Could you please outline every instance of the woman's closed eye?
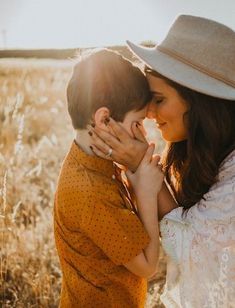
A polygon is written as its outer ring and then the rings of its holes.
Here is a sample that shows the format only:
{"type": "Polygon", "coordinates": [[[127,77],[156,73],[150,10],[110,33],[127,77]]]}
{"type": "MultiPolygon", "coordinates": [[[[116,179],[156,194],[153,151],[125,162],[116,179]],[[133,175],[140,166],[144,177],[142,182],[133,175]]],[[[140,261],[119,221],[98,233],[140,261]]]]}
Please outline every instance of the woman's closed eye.
{"type": "Polygon", "coordinates": [[[152,103],[158,104],[162,103],[164,101],[164,97],[153,97],[152,101],[154,102],[152,103]]]}

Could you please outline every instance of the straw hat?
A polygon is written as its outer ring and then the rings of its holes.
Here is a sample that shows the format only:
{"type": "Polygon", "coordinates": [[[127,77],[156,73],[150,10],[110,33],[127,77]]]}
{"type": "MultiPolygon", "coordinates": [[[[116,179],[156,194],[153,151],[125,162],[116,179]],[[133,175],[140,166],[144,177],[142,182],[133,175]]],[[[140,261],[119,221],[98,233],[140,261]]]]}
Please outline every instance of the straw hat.
{"type": "Polygon", "coordinates": [[[151,68],[166,77],[184,86],[205,94],[216,97],[231,100],[235,100],[235,32],[226,26],[214,21],[204,18],[187,15],[180,15],[173,24],[162,43],[154,48],[148,48],[134,44],[129,41],[126,42],[133,53],[151,68]]]}

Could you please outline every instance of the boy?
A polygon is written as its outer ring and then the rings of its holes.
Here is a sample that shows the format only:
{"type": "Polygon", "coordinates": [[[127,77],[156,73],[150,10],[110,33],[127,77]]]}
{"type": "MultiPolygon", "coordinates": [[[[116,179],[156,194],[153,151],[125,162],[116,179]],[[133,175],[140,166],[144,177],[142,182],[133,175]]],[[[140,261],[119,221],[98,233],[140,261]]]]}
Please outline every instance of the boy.
{"type": "Polygon", "coordinates": [[[120,55],[106,49],[100,49],[83,58],[75,65],[73,74],[67,88],[68,110],[76,133],[76,137],[64,161],[60,174],[55,198],[54,221],[55,238],[63,275],[60,307],[65,308],[86,307],[118,307],[123,308],[144,307],[146,292],[146,278],[154,273],[157,263],[157,246],[157,234],[148,234],[138,215],[125,185],[121,182],[117,166],[113,162],[96,157],[91,150],[91,137],[88,130],[88,124],[95,125],[102,129],[107,130],[107,120],[110,115],[122,124],[130,134],[133,121],[139,123],[145,118],[147,106],[151,99],[148,84],[143,73],[120,55]]]}

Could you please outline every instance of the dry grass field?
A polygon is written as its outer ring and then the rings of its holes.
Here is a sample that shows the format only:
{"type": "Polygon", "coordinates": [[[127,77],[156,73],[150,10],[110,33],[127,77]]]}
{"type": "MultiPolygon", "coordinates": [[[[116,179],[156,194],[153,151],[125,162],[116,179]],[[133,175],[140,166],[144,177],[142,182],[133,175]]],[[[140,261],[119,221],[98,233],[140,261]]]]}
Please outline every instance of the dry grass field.
{"type": "MultiPolygon", "coordinates": [[[[0,59],[0,66],[0,306],[5,308],[12,307],[58,307],[61,278],[61,274],[54,244],[52,219],[53,201],[57,177],[64,156],[73,138],[73,131],[66,111],[65,89],[71,70],[72,62],[60,60],[0,59]]],[[[165,264],[163,254],[160,261],[159,272],[156,277],[149,285],[149,294],[146,307],[162,307],[159,301],[159,293],[162,289],[165,272],[165,264]]],[[[157,137],[150,128],[149,133],[151,139],[157,137]]]]}

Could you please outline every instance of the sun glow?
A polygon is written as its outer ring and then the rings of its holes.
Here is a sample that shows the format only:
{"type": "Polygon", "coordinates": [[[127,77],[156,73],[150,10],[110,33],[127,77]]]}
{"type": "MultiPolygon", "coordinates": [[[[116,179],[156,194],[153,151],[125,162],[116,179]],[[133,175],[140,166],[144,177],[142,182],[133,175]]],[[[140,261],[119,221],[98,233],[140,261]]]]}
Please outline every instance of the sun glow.
{"type": "Polygon", "coordinates": [[[157,42],[162,40],[176,16],[183,13],[204,16],[217,20],[235,29],[235,21],[234,17],[235,5],[234,0],[226,0],[226,10],[222,2],[214,2],[214,0],[199,0],[195,2],[184,0],[121,0],[117,1],[103,0],[96,1],[92,0],[6,0],[0,0],[0,48],[61,48],[105,46],[125,44],[126,38],[138,43],[145,40],[151,40],[157,42]]]}
{"type": "Polygon", "coordinates": [[[52,47],[56,48],[87,47],[120,44],[124,44],[126,39],[131,37],[135,40],[140,41],[148,38],[147,32],[147,28],[153,26],[154,20],[151,12],[153,12],[152,6],[155,1],[149,1],[148,6],[143,0],[128,0],[130,1],[119,0],[118,2],[105,0],[95,1],[90,0],[78,1],[73,0],[67,1],[46,0],[34,1],[21,0],[21,5],[13,12],[14,16],[6,29],[4,29],[8,47],[40,48],[41,47],[48,48],[52,47]],[[143,15],[151,17],[148,23],[144,27],[143,15]],[[138,31],[136,31],[136,22],[139,22],[138,31]],[[129,14],[131,10],[134,12],[135,16],[129,14]]]}

